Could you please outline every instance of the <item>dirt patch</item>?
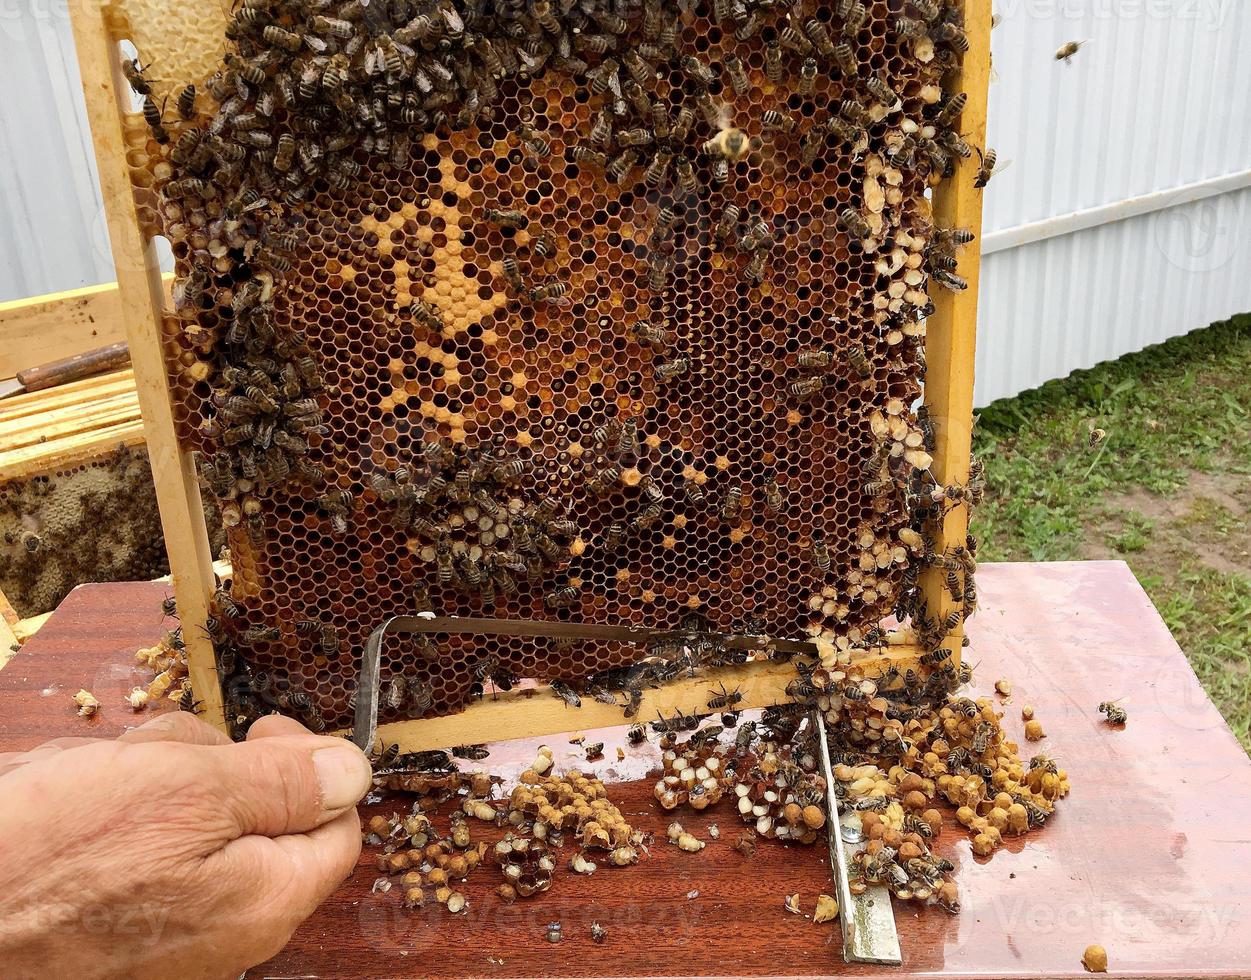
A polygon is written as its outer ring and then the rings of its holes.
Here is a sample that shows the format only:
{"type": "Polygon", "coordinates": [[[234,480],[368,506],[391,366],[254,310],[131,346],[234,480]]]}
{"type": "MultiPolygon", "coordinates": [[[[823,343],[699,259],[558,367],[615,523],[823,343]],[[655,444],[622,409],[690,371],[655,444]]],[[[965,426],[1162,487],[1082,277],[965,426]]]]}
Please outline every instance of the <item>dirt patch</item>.
{"type": "Polygon", "coordinates": [[[1241,574],[1251,579],[1251,485],[1231,475],[1191,471],[1183,488],[1169,495],[1157,495],[1138,488],[1104,498],[1102,512],[1087,524],[1087,532],[1080,549],[1082,558],[1097,559],[1133,556],[1135,566],[1146,567],[1169,580],[1182,564],[1203,566],[1222,574],[1241,574]]]}

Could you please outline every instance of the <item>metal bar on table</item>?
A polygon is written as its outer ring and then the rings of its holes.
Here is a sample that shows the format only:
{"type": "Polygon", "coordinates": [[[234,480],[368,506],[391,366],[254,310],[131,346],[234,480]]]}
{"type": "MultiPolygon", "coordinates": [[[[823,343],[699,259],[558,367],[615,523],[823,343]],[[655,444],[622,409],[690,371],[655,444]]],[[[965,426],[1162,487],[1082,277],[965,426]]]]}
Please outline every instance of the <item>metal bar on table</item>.
{"type": "Polygon", "coordinates": [[[823,773],[826,780],[829,817],[827,823],[832,872],[835,876],[844,945],[844,960],[848,962],[899,965],[902,961],[890,892],[883,885],[870,885],[861,895],[852,895],[850,888],[849,860],[863,841],[857,816],[853,812],[843,816],[838,806],[824,720],[821,711],[814,711],[820,745],[823,773]]]}

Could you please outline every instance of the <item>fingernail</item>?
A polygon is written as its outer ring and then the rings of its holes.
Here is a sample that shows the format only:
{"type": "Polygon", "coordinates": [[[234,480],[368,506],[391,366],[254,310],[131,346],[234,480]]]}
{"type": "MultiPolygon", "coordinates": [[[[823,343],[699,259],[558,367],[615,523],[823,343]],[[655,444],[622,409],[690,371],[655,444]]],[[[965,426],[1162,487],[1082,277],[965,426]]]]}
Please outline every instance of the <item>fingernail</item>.
{"type": "Polygon", "coordinates": [[[337,810],[352,806],[362,798],[369,789],[372,781],[372,772],[368,762],[358,748],[345,744],[320,749],[313,754],[313,762],[321,790],[321,804],[324,811],[337,810]]]}

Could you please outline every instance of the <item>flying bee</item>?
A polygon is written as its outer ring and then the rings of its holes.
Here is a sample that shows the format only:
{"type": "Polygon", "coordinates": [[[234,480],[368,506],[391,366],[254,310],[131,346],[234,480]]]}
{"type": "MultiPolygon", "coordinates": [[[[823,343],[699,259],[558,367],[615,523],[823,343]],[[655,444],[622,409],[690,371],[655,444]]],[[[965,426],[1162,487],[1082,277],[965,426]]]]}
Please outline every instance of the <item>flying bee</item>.
{"type": "Polygon", "coordinates": [[[710,690],[707,706],[712,711],[718,711],[738,705],[744,699],[741,690],[737,687],[731,691],[727,691],[723,682],[718,690],[710,690]]]}
{"type": "Polygon", "coordinates": [[[813,532],[811,539],[810,556],[815,567],[823,574],[828,574],[831,567],[832,561],[827,542],[822,532],[813,532]]]}
{"type": "Polygon", "coordinates": [[[1099,704],[1098,710],[1106,716],[1107,723],[1111,725],[1124,725],[1127,721],[1127,711],[1115,702],[1110,701],[1106,701],[1099,704]]]}
{"type": "Polygon", "coordinates": [[[490,751],[482,744],[468,744],[452,747],[451,752],[453,757],[474,761],[480,761],[488,757],[490,751]]]}
{"type": "Polygon", "coordinates": [[[549,682],[549,686],[553,694],[564,702],[567,706],[571,706],[577,708],[581,707],[581,698],[573,688],[566,682],[559,680],[553,680],[549,682]]]}
{"type": "Polygon", "coordinates": [[[997,150],[989,149],[983,153],[979,148],[978,152],[981,162],[974,180],[975,188],[985,188],[996,173],[1003,169],[1003,166],[997,165],[998,157],[997,150]]]}
{"type": "Polygon", "coordinates": [[[1071,60],[1088,41],[1069,41],[1062,45],[1055,53],[1055,60],[1064,62],[1071,65],[1071,60]]]}
{"type": "Polygon", "coordinates": [[[505,210],[488,207],[483,210],[484,220],[503,228],[524,229],[530,223],[528,218],[521,210],[505,210]]]}
{"type": "Polygon", "coordinates": [[[742,506],[743,490],[741,486],[735,485],[728,488],[724,495],[719,511],[719,515],[724,522],[733,522],[737,520],[741,512],[742,506]]]}

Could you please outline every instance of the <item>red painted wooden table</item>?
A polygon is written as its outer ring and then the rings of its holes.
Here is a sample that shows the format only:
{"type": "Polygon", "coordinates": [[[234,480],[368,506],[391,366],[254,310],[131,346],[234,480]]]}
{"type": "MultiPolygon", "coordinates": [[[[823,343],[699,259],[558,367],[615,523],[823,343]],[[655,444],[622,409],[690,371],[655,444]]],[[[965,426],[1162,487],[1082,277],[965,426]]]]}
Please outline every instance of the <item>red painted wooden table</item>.
{"type": "MultiPolygon", "coordinates": [[[[784,975],[1080,976],[1080,953],[1091,942],[1107,947],[1112,975],[1251,976],[1251,763],[1204,694],[1171,636],[1124,563],[988,565],[978,575],[983,608],[971,625],[979,691],[1005,676],[1016,684],[1004,724],[1020,738],[1019,706],[1032,703],[1048,737],[1028,751],[1046,751],[1068,769],[1073,790],[1044,830],[1010,843],[989,861],[975,859],[960,828],[945,830],[938,849],[956,863],[963,910],[959,916],[895,903],[905,964],[900,968],[847,967],[835,925],[820,926],[782,910],[783,896],[797,892],[808,911],[819,892],[832,892],[825,847],[789,848],[763,841],[752,859],[730,849],[742,826],[726,801],[702,815],[682,813],[683,824],[706,839],[707,824],[718,823],[722,837],[695,855],[658,842],[635,869],[602,869],[588,880],[561,873],[549,893],[506,907],[493,895],[497,872],[482,868],[465,883],[469,913],[403,912],[398,893],[371,895],[373,855],[365,854],[355,874],[301,929],[279,957],[248,972],[249,977],[784,975]],[[1119,697],[1131,716],[1123,732],[1102,725],[1096,705],[1119,697]],[[565,940],[555,946],[544,940],[545,925],[560,920],[565,940]],[[609,930],[602,946],[588,937],[592,920],[609,930]]],[[[159,636],[161,584],[122,584],[81,587],[0,674],[0,752],[29,747],[51,737],[73,734],[114,735],[137,720],[119,699],[142,676],[130,668],[133,651],[159,636]],[[104,703],[97,720],[78,719],[69,698],[85,685],[104,703]]],[[[601,776],[626,778],[609,792],[635,826],[661,832],[668,821],[650,799],[649,755],[634,750],[624,765],[615,762],[613,729],[601,776]]],[[[558,765],[574,766],[576,747],[553,735],[558,765]]],[[[532,744],[503,746],[497,756],[514,761],[532,757],[532,744]]]]}

